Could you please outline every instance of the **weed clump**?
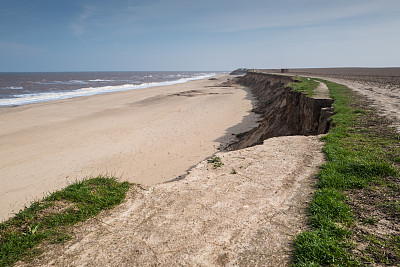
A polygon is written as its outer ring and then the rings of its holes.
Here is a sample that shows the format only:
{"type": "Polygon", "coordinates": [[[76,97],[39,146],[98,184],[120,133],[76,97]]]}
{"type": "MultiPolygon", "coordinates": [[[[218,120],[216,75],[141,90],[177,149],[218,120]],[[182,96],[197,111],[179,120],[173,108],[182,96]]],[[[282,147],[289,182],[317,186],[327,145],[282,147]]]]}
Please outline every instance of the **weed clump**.
{"type": "Polygon", "coordinates": [[[213,168],[215,169],[223,166],[225,164],[222,161],[220,157],[214,157],[206,161],[209,163],[212,163],[213,164],[213,168]]]}

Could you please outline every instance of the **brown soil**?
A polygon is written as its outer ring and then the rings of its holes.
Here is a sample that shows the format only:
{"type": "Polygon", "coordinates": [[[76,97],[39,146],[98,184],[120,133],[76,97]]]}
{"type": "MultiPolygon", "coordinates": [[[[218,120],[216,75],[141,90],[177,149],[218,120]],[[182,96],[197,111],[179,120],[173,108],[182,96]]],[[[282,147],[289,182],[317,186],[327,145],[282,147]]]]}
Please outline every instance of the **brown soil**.
{"type": "Polygon", "coordinates": [[[251,91],[258,101],[254,111],[261,115],[259,126],[239,136],[239,141],[232,145],[231,148],[238,149],[260,144],[265,140],[272,137],[298,135],[315,135],[327,133],[330,124],[331,108],[333,101],[332,99],[323,98],[328,88],[322,86],[318,87],[318,93],[316,97],[308,97],[304,94],[299,92],[295,92],[287,86],[294,81],[292,78],[287,76],[266,74],[255,71],[251,71],[244,76],[238,79],[239,83],[250,88],[251,91]]]}
{"type": "Polygon", "coordinates": [[[400,133],[400,68],[324,68],[320,69],[317,68],[313,69],[290,69],[288,74],[318,77],[345,85],[351,89],[365,96],[369,99],[373,101],[373,106],[377,107],[381,114],[392,120],[394,125],[400,133]]]}
{"type": "MultiPolygon", "coordinates": [[[[347,191],[348,203],[352,208],[355,219],[352,229],[354,233],[353,241],[356,246],[353,251],[355,255],[359,257],[365,265],[373,263],[377,266],[397,266],[400,262],[400,201],[400,179],[395,177],[384,177],[382,181],[376,182],[368,187],[360,189],[352,189],[347,191]]],[[[364,129],[368,129],[368,134],[378,140],[381,138],[389,138],[392,140],[400,139],[400,135],[393,131],[390,127],[391,121],[384,117],[379,116],[371,106],[371,101],[364,97],[358,96],[353,104],[355,108],[364,110],[368,115],[357,119],[357,124],[364,129]]],[[[380,144],[387,152],[386,156],[392,160],[394,166],[400,170],[400,142],[388,142],[385,144],[380,144]]]]}
{"type": "Polygon", "coordinates": [[[400,207],[398,200],[400,197],[400,180],[388,178],[388,185],[383,187],[379,185],[364,189],[356,189],[348,192],[349,204],[353,208],[354,214],[357,219],[353,227],[354,235],[353,240],[356,246],[353,252],[366,264],[373,263],[395,265],[400,263],[399,239],[400,233],[400,207]]]}

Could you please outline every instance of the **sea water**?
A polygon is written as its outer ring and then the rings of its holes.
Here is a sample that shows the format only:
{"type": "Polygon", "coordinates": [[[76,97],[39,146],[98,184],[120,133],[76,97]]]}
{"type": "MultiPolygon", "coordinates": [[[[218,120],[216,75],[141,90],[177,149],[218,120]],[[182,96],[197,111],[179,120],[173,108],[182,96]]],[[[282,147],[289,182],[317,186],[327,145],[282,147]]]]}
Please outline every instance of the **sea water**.
{"type": "Polygon", "coordinates": [[[220,72],[49,72],[43,73],[0,73],[0,107],[14,106],[46,101],[93,95],[112,92],[139,89],[157,86],[170,85],[187,82],[193,80],[208,78],[214,76],[220,72]]]}

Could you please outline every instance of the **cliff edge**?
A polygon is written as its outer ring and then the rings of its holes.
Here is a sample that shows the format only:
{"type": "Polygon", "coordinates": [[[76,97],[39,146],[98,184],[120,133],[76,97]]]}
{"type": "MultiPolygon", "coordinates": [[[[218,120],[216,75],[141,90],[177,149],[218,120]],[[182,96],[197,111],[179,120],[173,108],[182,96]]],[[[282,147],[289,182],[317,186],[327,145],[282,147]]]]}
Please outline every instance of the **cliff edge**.
{"type": "Polygon", "coordinates": [[[260,144],[266,139],[273,137],[299,135],[313,135],[324,134],[329,130],[330,124],[330,117],[333,112],[332,106],[333,100],[329,98],[311,97],[299,92],[293,91],[288,85],[296,80],[294,77],[289,76],[269,74],[253,71],[248,71],[246,75],[238,78],[237,82],[249,88],[257,100],[256,106],[254,111],[262,116],[259,126],[246,133],[240,135],[238,142],[231,146],[232,149],[239,149],[255,145],[260,144]]]}
{"type": "Polygon", "coordinates": [[[242,139],[236,144],[237,150],[217,153],[214,158],[200,162],[184,179],[156,185],[147,189],[136,186],[130,191],[124,203],[112,210],[106,211],[74,229],[74,238],[68,242],[41,248],[45,252],[40,259],[25,264],[31,266],[67,265],[104,266],[258,266],[286,266],[290,264],[293,236],[306,229],[306,207],[311,198],[315,181],[314,177],[323,161],[322,144],[317,134],[326,131],[329,126],[328,120],[321,122],[322,109],[329,106],[332,101],[319,101],[311,99],[299,93],[291,92],[287,87],[293,78],[252,73],[248,73],[238,81],[242,84],[248,86],[259,101],[255,110],[264,116],[258,127],[243,135],[242,139]],[[311,135],[309,136],[282,136],[284,135],[311,135]],[[219,164],[211,163],[218,159],[219,164]]]}

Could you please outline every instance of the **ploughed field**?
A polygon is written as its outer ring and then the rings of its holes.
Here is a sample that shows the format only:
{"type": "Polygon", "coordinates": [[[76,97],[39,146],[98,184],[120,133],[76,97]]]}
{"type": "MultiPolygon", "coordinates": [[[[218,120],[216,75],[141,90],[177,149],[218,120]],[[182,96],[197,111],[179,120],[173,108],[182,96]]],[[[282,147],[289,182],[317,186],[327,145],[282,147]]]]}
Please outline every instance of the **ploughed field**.
{"type": "MultiPolygon", "coordinates": [[[[370,85],[380,87],[399,92],[400,88],[400,68],[394,68],[309,68],[289,69],[289,74],[296,74],[306,76],[315,75],[333,78],[349,80],[367,85],[370,85]]],[[[267,69],[264,71],[277,73],[281,70],[273,69],[267,69]]]]}
{"type": "MultiPolygon", "coordinates": [[[[396,127],[398,132],[400,132],[400,68],[305,68],[303,69],[289,69],[288,75],[296,75],[303,76],[318,77],[345,85],[351,89],[365,96],[371,101],[371,105],[377,108],[380,114],[391,120],[394,127],[396,127]]],[[[265,72],[280,72],[280,70],[275,69],[266,69],[265,72]]]]}
{"type": "Polygon", "coordinates": [[[366,85],[381,87],[399,92],[400,90],[400,68],[318,68],[314,69],[293,69],[293,72],[297,73],[306,74],[313,74],[322,75],[328,77],[351,80],[352,81],[365,84],[366,85]]]}

